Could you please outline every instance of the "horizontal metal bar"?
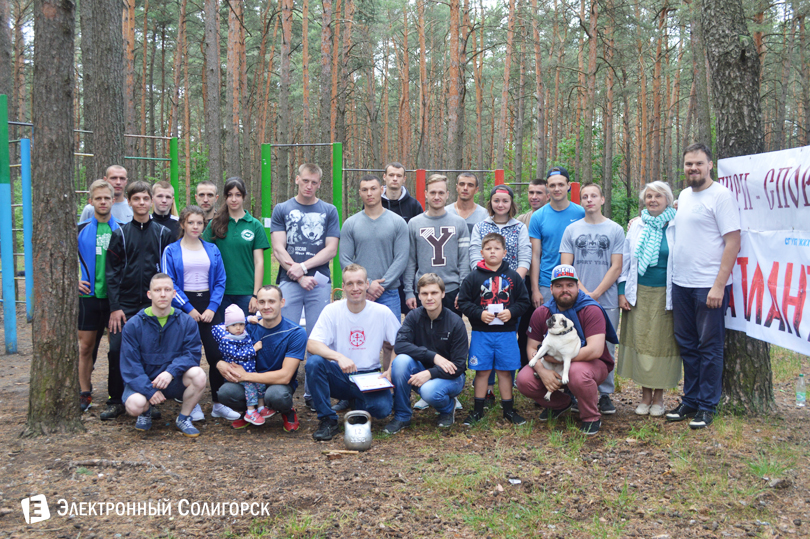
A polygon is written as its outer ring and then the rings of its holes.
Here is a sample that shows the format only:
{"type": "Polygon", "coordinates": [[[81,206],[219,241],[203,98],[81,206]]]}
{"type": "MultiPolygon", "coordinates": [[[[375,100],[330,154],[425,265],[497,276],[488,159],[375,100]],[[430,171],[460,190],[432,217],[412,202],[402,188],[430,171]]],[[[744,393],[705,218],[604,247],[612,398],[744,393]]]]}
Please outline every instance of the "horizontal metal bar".
{"type": "Polygon", "coordinates": [[[456,172],[460,173],[467,172],[476,173],[474,172],[483,173],[495,172],[495,169],[477,170],[465,169],[467,170],[445,169],[433,169],[427,168],[429,169],[423,169],[429,172],[456,172]]]}
{"type": "Polygon", "coordinates": [[[74,156],[93,157],[94,157],[94,154],[86,153],[82,153],[74,152],[74,156]]]}
{"type": "MultiPolygon", "coordinates": [[[[15,303],[21,304],[25,304],[27,302],[23,300],[15,300],[15,303]]],[[[3,299],[0,299],[0,303],[3,303],[3,299]]],[[[24,279],[23,277],[22,279],[24,279]]]]}
{"type": "Polygon", "coordinates": [[[14,256],[23,256],[24,258],[25,254],[26,253],[13,253],[14,256]]]}
{"type": "Polygon", "coordinates": [[[136,156],[135,156],[125,156],[124,159],[136,160],[157,161],[169,161],[172,159],[166,158],[142,157],[136,156]]]}
{"type": "MultiPolygon", "coordinates": [[[[361,169],[343,168],[343,171],[348,172],[385,172],[385,169],[361,169]]],[[[416,169],[406,169],[406,172],[415,172],[418,170],[416,169]]]]}
{"type": "Polygon", "coordinates": [[[126,137],[133,138],[155,139],[162,140],[171,140],[172,137],[156,136],[140,135],[128,134],[123,135],[126,137]]]}
{"type": "Polygon", "coordinates": [[[12,140],[9,140],[9,144],[15,143],[19,143],[21,139],[16,139],[12,140]]]}
{"type": "Polygon", "coordinates": [[[23,229],[21,228],[12,228],[12,231],[23,231],[23,229]]]}
{"type": "Polygon", "coordinates": [[[318,146],[332,146],[334,143],[299,143],[281,144],[271,143],[270,146],[273,147],[297,147],[318,146]]]}
{"type": "Polygon", "coordinates": [[[11,207],[21,207],[24,205],[20,204],[12,204],[11,207]]]}
{"type": "Polygon", "coordinates": [[[11,125],[24,126],[33,127],[33,125],[32,123],[20,122],[12,121],[8,121],[8,124],[11,125]]]}

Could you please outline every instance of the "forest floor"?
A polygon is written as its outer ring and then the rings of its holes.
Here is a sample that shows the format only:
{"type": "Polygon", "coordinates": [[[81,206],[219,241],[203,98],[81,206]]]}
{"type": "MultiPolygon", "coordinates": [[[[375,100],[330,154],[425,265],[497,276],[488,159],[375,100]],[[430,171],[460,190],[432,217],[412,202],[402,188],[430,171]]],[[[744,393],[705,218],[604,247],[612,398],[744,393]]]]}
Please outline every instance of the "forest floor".
{"type": "MultiPolygon", "coordinates": [[[[718,417],[710,429],[692,432],[686,425],[633,415],[641,390],[626,380],[618,380],[614,416],[604,418],[601,433],[586,439],[573,416],[547,424],[536,421],[539,412],[529,400],[518,397],[517,410],[532,421],[520,428],[505,424],[497,407],[475,428],[462,427],[463,411],[452,429],[438,430],[431,409],[415,413],[413,427],[394,436],[382,435],[383,422],[375,422],[373,448],[361,454],[330,456],[323,451],[343,449],[342,435],[326,443],[315,443],[310,436],[317,426],[316,416],[304,407],[301,390],[295,396],[302,426],[298,432],[285,434],[277,417],[261,427],[233,430],[225,420],[210,418],[211,401],[208,393],[201,404],[209,418],[198,424],[203,434],[194,440],[182,437],[172,424],[180,406],[172,401],[162,405],[163,418],[147,434],[134,431],[134,418],[122,417],[105,423],[98,419],[106,389],[106,338],[93,376],[96,403],[83,417],[85,433],[21,439],[27,413],[29,372],[32,353],[30,326],[20,322],[19,354],[2,356],[0,378],[0,538],[127,538],[482,537],[660,537],[785,537],[810,535],[809,410],[794,408],[793,377],[808,369],[807,358],[776,348],[773,357],[777,412],[768,418],[718,417]],[[26,525],[21,508],[21,498],[44,494],[50,506],[51,520],[26,525]],[[170,515],[126,514],[126,503],[133,512],[149,504],[170,503],[170,515]],[[247,512],[228,504],[246,502],[247,512]],[[123,515],[105,509],[112,503],[123,515]]],[[[472,399],[469,387],[460,399],[467,410],[472,399]]],[[[677,404],[677,392],[666,394],[667,407],[677,404]]]]}

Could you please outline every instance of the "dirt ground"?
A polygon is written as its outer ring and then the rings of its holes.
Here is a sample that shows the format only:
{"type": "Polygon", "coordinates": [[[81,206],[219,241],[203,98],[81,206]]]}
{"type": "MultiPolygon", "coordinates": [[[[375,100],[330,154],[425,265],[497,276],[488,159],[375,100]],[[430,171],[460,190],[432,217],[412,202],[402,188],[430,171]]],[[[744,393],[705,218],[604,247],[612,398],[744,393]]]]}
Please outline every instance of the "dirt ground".
{"type": "MultiPolygon", "coordinates": [[[[390,438],[381,433],[384,422],[374,423],[375,440],[369,452],[335,458],[322,452],[343,447],[342,435],[327,443],[315,443],[310,436],[317,426],[315,414],[305,409],[300,389],[295,397],[302,426],[298,432],[285,434],[277,417],[263,426],[234,431],[225,420],[210,418],[211,402],[208,392],[201,403],[208,418],[198,425],[203,434],[194,440],[182,437],[172,425],[180,406],[172,401],[162,405],[163,418],[147,433],[135,432],[133,417],[104,422],[98,419],[106,392],[106,338],[93,376],[95,404],[83,417],[86,433],[33,439],[20,438],[26,418],[31,347],[30,325],[20,323],[18,355],[0,355],[0,538],[307,537],[763,537],[807,536],[810,531],[810,493],[808,489],[808,410],[794,408],[791,382],[776,386],[778,414],[765,419],[719,418],[711,430],[692,432],[683,424],[669,424],[632,414],[641,391],[626,381],[615,396],[618,414],[604,419],[600,435],[585,439],[571,419],[550,426],[536,421],[539,411],[527,399],[517,399],[518,411],[535,422],[521,428],[504,424],[496,408],[482,425],[469,430],[458,424],[438,432],[432,410],[414,413],[414,427],[390,438]],[[24,520],[20,499],[44,493],[50,506],[51,520],[28,525],[24,520]],[[137,514],[137,504],[171,503],[170,515],[137,514]],[[254,504],[232,514],[232,502],[254,504]]],[[[472,398],[468,387],[461,399],[467,409],[472,398]]],[[[668,393],[667,407],[677,403],[677,394],[668,393]]]]}

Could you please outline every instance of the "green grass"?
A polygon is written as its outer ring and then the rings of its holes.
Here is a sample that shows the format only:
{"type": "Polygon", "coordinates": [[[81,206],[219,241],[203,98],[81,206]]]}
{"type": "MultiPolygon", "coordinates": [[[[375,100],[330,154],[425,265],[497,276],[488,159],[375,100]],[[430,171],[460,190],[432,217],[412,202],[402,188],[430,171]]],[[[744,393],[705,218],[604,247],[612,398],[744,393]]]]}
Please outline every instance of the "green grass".
{"type": "Polygon", "coordinates": [[[762,452],[754,459],[746,460],[747,467],[750,473],[757,478],[764,478],[766,477],[771,479],[780,477],[787,471],[793,467],[795,460],[790,456],[782,454],[777,449],[777,454],[774,454],[770,451],[762,452]]]}
{"type": "Polygon", "coordinates": [[[777,384],[795,381],[799,374],[803,372],[803,366],[805,373],[807,370],[806,357],[796,352],[773,345],[771,345],[771,363],[773,374],[773,383],[777,384]]]}
{"type": "Polygon", "coordinates": [[[661,438],[660,422],[645,422],[638,425],[633,425],[628,433],[629,437],[644,443],[649,443],[657,441],[661,438]]]}

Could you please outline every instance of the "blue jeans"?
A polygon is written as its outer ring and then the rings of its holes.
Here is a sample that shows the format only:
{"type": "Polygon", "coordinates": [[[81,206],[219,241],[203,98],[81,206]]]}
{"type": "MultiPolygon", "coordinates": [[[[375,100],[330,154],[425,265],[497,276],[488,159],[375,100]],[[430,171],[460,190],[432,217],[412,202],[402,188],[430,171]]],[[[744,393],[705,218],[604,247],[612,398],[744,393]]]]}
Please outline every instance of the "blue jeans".
{"type": "Polygon", "coordinates": [[[218,319],[223,320],[225,311],[230,305],[235,304],[240,307],[246,316],[246,317],[256,313],[249,313],[249,306],[252,295],[231,295],[225,294],[218,310],[217,311],[217,315],[218,319]]]}
{"type": "Polygon", "coordinates": [[[376,302],[389,308],[395,316],[397,321],[401,321],[401,309],[399,293],[397,289],[383,291],[385,292],[376,300],[376,302]]]}
{"type": "MultiPolygon", "coordinates": [[[[306,330],[309,337],[322,311],[330,302],[331,286],[318,286],[310,291],[303,289],[298,283],[290,281],[281,281],[279,285],[285,301],[285,305],[282,309],[282,315],[297,324],[301,321],[302,310],[306,318],[306,330]]],[[[305,377],[304,388],[304,399],[311,397],[306,378],[305,377]]]]}
{"type": "Polygon", "coordinates": [[[412,375],[426,370],[423,364],[404,354],[400,354],[393,361],[391,369],[392,375],[392,381],[395,387],[394,396],[394,418],[401,421],[407,421],[411,419],[412,411],[410,404],[410,397],[411,391],[417,391],[426,402],[440,413],[445,414],[453,413],[455,406],[455,398],[463,391],[465,383],[465,375],[463,374],[453,379],[433,378],[419,387],[409,385],[408,381],[412,375]]]}
{"type": "MultiPolygon", "coordinates": [[[[293,400],[294,390],[288,385],[277,385],[267,385],[263,395],[265,406],[280,413],[289,413],[293,408],[293,400]]],[[[219,402],[239,412],[245,412],[248,406],[245,389],[241,384],[226,381],[220,388],[218,392],[219,402]]]]}
{"type": "Polygon", "coordinates": [[[391,413],[393,401],[391,392],[387,390],[363,393],[355,383],[351,381],[348,374],[342,372],[337,362],[331,361],[317,355],[310,355],[307,360],[305,369],[313,402],[319,420],[329,418],[337,421],[338,417],[337,413],[332,410],[330,398],[355,401],[354,409],[367,411],[373,417],[377,419],[385,418],[391,413]]]}
{"type": "Polygon", "coordinates": [[[709,309],[706,304],[707,295],[711,288],[687,288],[673,284],[672,296],[675,339],[680,349],[684,370],[684,395],[681,401],[691,408],[713,412],[721,399],[725,324],[724,315],[729,303],[731,285],[726,286],[721,308],[709,309]]]}

